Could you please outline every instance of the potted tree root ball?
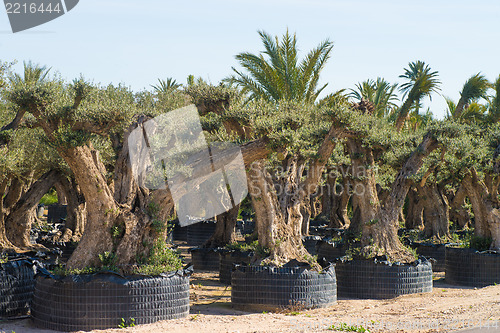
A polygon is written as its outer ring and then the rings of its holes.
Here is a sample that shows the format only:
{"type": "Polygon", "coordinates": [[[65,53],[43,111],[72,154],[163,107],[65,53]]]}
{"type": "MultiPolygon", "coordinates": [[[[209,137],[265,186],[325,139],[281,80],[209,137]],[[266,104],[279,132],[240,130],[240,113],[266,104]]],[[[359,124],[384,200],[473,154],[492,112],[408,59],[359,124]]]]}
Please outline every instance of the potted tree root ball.
{"type": "Polygon", "coordinates": [[[189,283],[187,273],[180,270],[180,262],[175,253],[165,247],[167,224],[174,214],[174,204],[171,193],[163,186],[158,187],[146,186],[146,175],[136,172],[139,163],[146,163],[147,159],[136,161],[131,157],[140,152],[147,152],[148,148],[143,139],[144,124],[150,118],[144,115],[160,114],[169,111],[164,105],[175,107],[187,104],[186,96],[179,92],[157,97],[164,100],[159,104],[149,102],[147,110],[139,107],[139,100],[133,92],[122,86],[101,86],[88,83],[81,79],[68,84],[58,79],[53,81],[49,79],[28,85],[13,85],[6,95],[10,102],[18,107],[20,120],[25,112],[32,115],[49,143],[57,152],[65,168],[69,169],[85,199],[86,207],[86,219],[84,231],[77,247],[64,267],[65,274],[38,277],[33,303],[32,314],[34,322],[41,327],[67,331],[117,327],[124,320],[134,318],[136,324],[147,323],[157,320],[187,316],[189,307],[189,283]],[[115,272],[103,278],[104,270],[115,272]],[[74,278],[60,277],[73,274],[74,278]],[[117,295],[128,295],[121,300],[117,295]],[[98,283],[99,279],[104,279],[106,283],[98,283]]]}
{"type": "Polygon", "coordinates": [[[67,270],[63,268],[56,269],[52,273],[44,270],[37,278],[32,307],[32,317],[36,326],[44,328],[65,331],[90,330],[120,327],[118,325],[146,324],[158,321],[186,317],[189,312],[189,269],[181,269],[181,262],[177,254],[170,249],[162,242],[157,242],[145,264],[120,269],[115,263],[117,257],[107,252],[99,256],[102,265],[81,270],[67,270]]]}
{"type": "Polygon", "coordinates": [[[470,239],[466,241],[463,247],[450,246],[446,247],[446,257],[445,278],[447,283],[479,287],[500,283],[500,202],[498,194],[498,184],[500,177],[500,166],[498,162],[500,147],[500,142],[497,129],[492,129],[489,134],[481,135],[479,146],[484,148],[480,150],[471,149],[473,156],[470,163],[460,174],[464,175],[461,184],[465,189],[474,213],[474,233],[470,239]]]}
{"type": "Polygon", "coordinates": [[[348,230],[354,234],[361,233],[360,244],[349,249],[347,260],[338,261],[336,266],[338,290],[339,296],[362,298],[391,298],[403,294],[427,292],[432,291],[432,270],[430,261],[418,260],[416,254],[402,244],[398,236],[397,229],[401,212],[408,192],[418,172],[424,164],[424,159],[440,147],[439,142],[446,134],[446,127],[436,128],[429,128],[427,134],[420,138],[420,143],[416,148],[402,137],[389,123],[378,120],[372,114],[374,107],[370,102],[362,101],[354,104],[350,114],[339,114],[339,123],[350,128],[350,135],[346,142],[352,164],[350,168],[353,192],[352,198],[354,214],[348,230]],[[384,162],[384,155],[387,151],[391,154],[393,163],[384,165],[385,172],[390,172],[386,176],[385,190],[377,190],[378,164],[384,162]],[[410,145],[402,150],[391,149],[394,143],[392,140],[398,141],[403,145],[410,145]],[[380,142],[380,135],[391,139],[380,142]],[[364,126],[367,122],[371,124],[369,129],[364,126]]]}
{"type": "Polygon", "coordinates": [[[4,254],[0,256],[0,318],[26,315],[28,313],[33,296],[35,281],[35,265],[29,260],[14,256],[15,257],[4,254]]]}
{"type": "Polygon", "coordinates": [[[242,243],[237,243],[237,242],[227,245],[224,249],[220,254],[219,278],[220,282],[226,284],[231,285],[231,275],[234,269],[236,264],[250,264],[253,258],[255,252],[263,251],[258,245],[258,241],[255,241],[250,244],[242,243]]]}

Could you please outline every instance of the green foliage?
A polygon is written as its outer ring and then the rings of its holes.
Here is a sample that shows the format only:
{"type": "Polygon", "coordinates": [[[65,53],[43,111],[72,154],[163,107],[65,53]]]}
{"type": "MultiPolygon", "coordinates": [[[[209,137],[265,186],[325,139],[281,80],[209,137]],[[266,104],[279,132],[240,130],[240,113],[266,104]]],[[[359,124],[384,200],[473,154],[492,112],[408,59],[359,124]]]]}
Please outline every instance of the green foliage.
{"type": "Polygon", "coordinates": [[[121,318],[121,322],[118,326],[118,328],[122,328],[135,327],[135,318],[131,318],[127,321],[123,318],[121,318]]]}
{"type": "Polygon", "coordinates": [[[236,58],[247,73],[233,69],[236,74],[226,80],[230,83],[241,87],[244,93],[250,93],[250,99],[264,99],[268,101],[278,102],[282,100],[304,101],[309,103],[313,103],[326,86],[326,84],[319,88],[317,87],[320,74],[330,56],[333,45],[329,40],[325,40],[307,54],[305,58],[299,62],[296,36],[289,34],[288,29],[280,41],[277,36],[273,37],[262,30],[258,32],[264,45],[265,51],[258,55],[246,52],[238,54],[236,58]]]}
{"type": "Polygon", "coordinates": [[[178,270],[182,268],[182,262],[178,254],[167,246],[166,243],[158,239],[153,245],[151,249],[148,257],[143,263],[139,265],[134,269],[134,273],[138,274],[147,275],[159,275],[168,272],[178,270]]]}
{"type": "Polygon", "coordinates": [[[397,85],[388,83],[385,79],[379,77],[376,81],[369,80],[356,84],[356,89],[350,89],[351,91],[349,97],[358,101],[365,100],[369,101],[374,104],[375,110],[374,112],[377,117],[386,117],[398,106],[394,103],[399,100],[395,92],[397,85]]]}
{"type": "Polygon", "coordinates": [[[39,203],[44,205],[46,206],[54,204],[58,202],[58,199],[57,194],[54,188],[53,187],[50,191],[43,196],[39,203]]]}
{"type": "Polygon", "coordinates": [[[94,267],[86,267],[82,269],[68,269],[62,265],[58,265],[60,266],[56,266],[51,272],[52,274],[60,276],[81,275],[89,274],[93,274],[98,272],[101,270],[94,267]]]}
{"type": "Polygon", "coordinates": [[[166,222],[159,219],[153,219],[151,223],[151,226],[154,231],[158,234],[159,234],[163,233],[166,229],[167,228],[167,224],[166,222]]]}
{"type": "Polygon", "coordinates": [[[369,333],[369,330],[365,328],[362,326],[351,325],[351,326],[346,323],[341,323],[338,325],[332,325],[327,328],[329,330],[335,331],[354,332],[365,333],[369,333]]]}
{"type": "Polygon", "coordinates": [[[268,257],[270,254],[270,250],[267,248],[262,247],[258,242],[258,240],[256,240],[250,243],[251,244],[240,242],[236,242],[229,244],[228,243],[225,247],[230,250],[233,250],[241,252],[254,252],[258,257],[263,258],[268,257]]]}
{"type": "Polygon", "coordinates": [[[118,267],[115,265],[117,260],[117,257],[115,253],[108,251],[105,252],[101,254],[97,254],[100,262],[100,269],[102,270],[119,271],[118,267]]]}
{"type": "Polygon", "coordinates": [[[463,244],[463,247],[467,248],[471,248],[476,250],[479,251],[485,251],[489,250],[492,242],[492,238],[488,237],[481,237],[474,234],[470,234],[465,237],[463,244]]]}

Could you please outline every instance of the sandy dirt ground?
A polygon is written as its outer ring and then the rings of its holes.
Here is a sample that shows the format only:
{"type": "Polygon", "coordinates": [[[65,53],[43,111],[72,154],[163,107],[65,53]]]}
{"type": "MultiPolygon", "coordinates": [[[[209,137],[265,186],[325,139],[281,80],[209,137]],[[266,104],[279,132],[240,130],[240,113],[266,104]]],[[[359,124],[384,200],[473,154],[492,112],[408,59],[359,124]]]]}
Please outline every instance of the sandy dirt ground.
{"type": "MultiPolygon", "coordinates": [[[[477,289],[447,285],[444,281],[444,273],[438,273],[435,277],[433,293],[400,296],[389,300],[373,300],[339,299],[336,304],[328,308],[308,310],[288,309],[273,313],[240,311],[232,308],[230,301],[230,288],[218,283],[218,274],[214,272],[198,272],[191,277],[191,314],[186,318],[122,329],[96,330],[92,332],[116,332],[193,332],[197,333],[210,332],[343,332],[356,327],[358,332],[363,332],[361,327],[371,332],[451,332],[469,327],[482,327],[481,332],[500,332],[500,285],[477,289]],[[336,327],[341,330],[332,329],[332,325],[336,327]]],[[[13,333],[47,333],[55,331],[42,330],[33,326],[30,319],[0,322],[0,332],[13,333]]]]}

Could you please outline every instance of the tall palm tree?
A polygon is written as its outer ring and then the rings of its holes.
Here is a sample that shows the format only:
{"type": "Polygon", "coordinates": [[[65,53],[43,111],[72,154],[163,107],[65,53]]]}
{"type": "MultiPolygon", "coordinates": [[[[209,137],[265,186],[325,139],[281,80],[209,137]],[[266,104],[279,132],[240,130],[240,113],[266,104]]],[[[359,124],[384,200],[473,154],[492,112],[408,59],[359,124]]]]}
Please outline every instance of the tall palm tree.
{"type": "Polygon", "coordinates": [[[420,104],[421,99],[428,95],[431,99],[431,94],[440,90],[439,86],[441,82],[438,80],[438,71],[431,71],[430,67],[422,61],[409,62],[409,68],[405,69],[405,73],[399,77],[408,80],[400,86],[400,90],[406,98],[399,110],[398,113],[395,126],[399,132],[402,129],[412,107],[421,105],[420,104]]]}
{"type": "MultiPolygon", "coordinates": [[[[14,73],[9,76],[9,82],[13,87],[21,85],[34,85],[41,84],[46,81],[49,73],[50,69],[45,66],[41,66],[37,64],[33,64],[30,60],[28,63],[24,62],[24,71],[23,76],[19,75],[18,73],[14,73]]],[[[10,123],[1,128],[1,131],[10,130],[15,130],[20,124],[23,118],[26,111],[24,108],[19,108],[15,117],[10,123]]]]}
{"type": "Polygon", "coordinates": [[[250,99],[261,98],[269,101],[290,100],[297,100],[309,102],[314,102],[323,89],[328,85],[326,84],[318,88],[318,83],[321,72],[330,56],[334,44],[328,40],[321,42],[315,49],[311,50],[303,60],[299,62],[296,35],[290,35],[287,29],[280,42],[277,36],[274,38],[264,31],[258,31],[265,49],[261,54],[254,54],[246,52],[236,55],[236,59],[247,72],[239,71],[233,67],[234,75],[225,80],[231,84],[234,84],[242,88],[243,92],[250,93],[250,99]]]}
{"type": "Polygon", "coordinates": [[[375,114],[379,117],[385,117],[390,113],[392,109],[396,108],[396,104],[394,102],[398,100],[397,96],[395,92],[397,84],[391,84],[384,79],[379,77],[376,81],[370,79],[360,83],[356,84],[356,89],[350,89],[349,97],[359,101],[364,100],[370,101],[375,107],[375,114]]]}
{"type": "Polygon", "coordinates": [[[461,96],[457,104],[455,109],[452,113],[454,118],[457,119],[461,118],[463,112],[466,105],[480,98],[487,98],[487,93],[491,86],[491,83],[482,75],[479,73],[472,76],[468,79],[464,85],[460,94],[461,96]]]}
{"type": "Polygon", "coordinates": [[[492,87],[495,92],[495,94],[489,98],[488,103],[488,120],[491,122],[496,122],[500,121],[500,75],[499,75],[493,84],[492,87]]]}
{"type": "Polygon", "coordinates": [[[169,77],[166,80],[158,79],[159,84],[150,86],[158,93],[169,93],[181,87],[183,85],[179,83],[174,79],[169,77]]]}
{"type": "Polygon", "coordinates": [[[37,64],[33,64],[30,60],[28,63],[24,62],[24,69],[22,77],[19,73],[13,73],[9,78],[9,80],[12,85],[25,84],[38,84],[43,82],[47,79],[50,69],[45,66],[41,66],[37,64]]]}

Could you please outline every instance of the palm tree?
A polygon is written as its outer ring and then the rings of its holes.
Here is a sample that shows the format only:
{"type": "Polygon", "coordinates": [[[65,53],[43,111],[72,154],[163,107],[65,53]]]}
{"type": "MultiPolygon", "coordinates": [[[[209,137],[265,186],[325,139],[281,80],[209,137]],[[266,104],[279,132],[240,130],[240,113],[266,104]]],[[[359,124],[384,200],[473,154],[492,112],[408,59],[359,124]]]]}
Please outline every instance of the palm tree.
{"type": "Polygon", "coordinates": [[[14,86],[20,84],[37,84],[41,83],[45,81],[49,73],[50,69],[45,66],[41,66],[37,64],[33,64],[30,60],[28,63],[24,62],[24,71],[22,76],[17,73],[13,73],[9,78],[10,83],[14,86]]]}
{"type": "Polygon", "coordinates": [[[158,93],[169,93],[181,87],[183,85],[179,83],[174,79],[169,77],[166,80],[158,79],[159,84],[150,86],[158,93]]]}
{"type": "Polygon", "coordinates": [[[330,56],[333,45],[328,39],[319,44],[315,49],[311,50],[303,60],[299,62],[295,35],[290,35],[287,29],[280,42],[277,36],[273,37],[263,31],[258,31],[265,49],[258,55],[246,52],[238,54],[236,58],[247,73],[232,68],[235,74],[225,80],[240,87],[244,93],[250,93],[250,99],[260,98],[275,102],[283,99],[309,102],[313,103],[327,84],[318,89],[318,83],[321,72],[330,56]]]}
{"type": "Polygon", "coordinates": [[[438,79],[438,71],[433,72],[429,66],[422,61],[409,62],[409,68],[405,69],[405,73],[399,76],[408,80],[400,86],[400,90],[406,98],[399,110],[396,121],[396,127],[399,132],[402,128],[412,107],[420,105],[420,102],[423,97],[428,96],[431,98],[431,94],[440,90],[439,86],[441,82],[438,79]]]}
{"type": "MultiPolygon", "coordinates": [[[[24,71],[23,76],[19,75],[18,73],[14,73],[9,76],[9,81],[12,87],[16,87],[22,85],[36,85],[41,84],[46,81],[47,77],[49,73],[50,69],[45,66],[41,66],[37,64],[33,64],[30,60],[28,63],[24,62],[24,71]]],[[[12,121],[1,128],[1,131],[11,130],[15,130],[20,124],[23,118],[26,111],[24,108],[19,108],[19,109],[15,117],[12,121]]],[[[4,143],[3,141],[0,143],[4,143]]]]}
{"type": "Polygon", "coordinates": [[[464,85],[460,94],[461,96],[455,108],[452,113],[454,118],[457,119],[461,118],[463,112],[466,107],[466,105],[477,99],[482,98],[487,98],[487,93],[490,87],[491,87],[491,83],[482,75],[479,73],[472,76],[468,79],[464,85]]]}
{"type": "Polygon", "coordinates": [[[385,117],[397,106],[394,102],[398,100],[397,96],[395,92],[397,84],[391,84],[384,79],[379,77],[376,81],[370,79],[360,83],[356,84],[356,89],[350,89],[349,97],[359,101],[366,100],[371,102],[375,108],[374,114],[378,117],[385,117]]]}
{"type": "Polygon", "coordinates": [[[500,75],[499,75],[493,84],[492,87],[495,92],[495,95],[489,98],[488,101],[488,120],[491,122],[496,122],[500,121],[500,75]]]}

